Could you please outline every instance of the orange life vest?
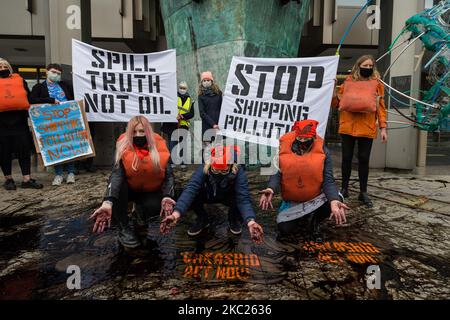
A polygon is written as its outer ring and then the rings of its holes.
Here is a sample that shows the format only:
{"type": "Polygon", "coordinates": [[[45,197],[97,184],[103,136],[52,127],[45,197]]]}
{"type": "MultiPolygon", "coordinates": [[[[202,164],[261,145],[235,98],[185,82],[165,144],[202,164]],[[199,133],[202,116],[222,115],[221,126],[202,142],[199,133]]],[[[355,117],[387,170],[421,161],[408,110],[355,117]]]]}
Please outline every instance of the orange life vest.
{"type": "Polygon", "coordinates": [[[6,78],[0,78],[0,112],[18,110],[28,110],[30,106],[29,101],[28,103],[27,93],[24,87],[24,80],[19,74],[15,74],[15,73],[6,78]]]}
{"type": "Polygon", "coordinates": [[[377,108],[377,96],[378,80],[374,79],[365,81],[355,81],[350,77],[345,80],[344,85],[345,89],[343,95],[340,100],[339,107],[339,111],[360,112],[368,112],[366,113],[376,112],[377,108]]]}
{"type": "MultiPolygon", "coordinates": [[[[126,176],[129,187],[134,191],[141,192],[155,192],[160,190],[165,178],[165,173],[169,158],[170,158],[170,153],[163,138],[155,132],[153,136],[160,159],[160,165],[161,169],[154,168],[150,153],[141,160],[136,172],[132,167],[132,165],[136,155],[135,151],[130,149],[126,150],[122,156],[122,162],[124,166],[126,176]]],[[[118,141],[123,138],[124,134],[119,137],[118,141]]]]}
{"type": "Polygon", "coordinates": [[[279,163],[281,175],[281,194],[283,200],[298,202],[305,202],[314,198],[320,194],[322,189],[324,163],[325,159],[325,154],[323,150],[323,139],[317,136],[310,151],[302,156],[295,154],[292,150],[292,144],[295,140],[296,136],[296,132],[290,132],[280,137],[280,142],[279,163]]]}

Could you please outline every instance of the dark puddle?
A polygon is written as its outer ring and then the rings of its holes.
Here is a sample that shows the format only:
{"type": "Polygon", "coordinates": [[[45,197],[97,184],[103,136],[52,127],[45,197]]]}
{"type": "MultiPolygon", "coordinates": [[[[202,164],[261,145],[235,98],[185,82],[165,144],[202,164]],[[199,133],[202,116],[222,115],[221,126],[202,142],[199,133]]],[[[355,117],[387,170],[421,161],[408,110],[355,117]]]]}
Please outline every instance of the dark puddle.
{"type": "MultiPolygon", "coordinates": [[[[0,299],[41,299],[66,297],[71,294],[66,287],[66,282],[69,275],[66,271],[69,265],[78,265],[81,270],[81,289],[87,289],[97,284],[120,278],[146,279],[151,274],[156,274],[159,279],[179,279],[181,285],[186,282],[194,282],[201,286],[215,285],[226,282],[231,282],[238,286],[243,283],[272,284],[285,280],[288,272],[299,272],[301,262],[310,261],[317,264],[319,273],[324,263],[318,260],[319,252],[308,252],[304,246],[308,238],[279,239],[276,230],[275,213],[261,213],[258,220],[265,228],[265,243],[259,246],[252,243],[245,228],[241,236],[233,236],[228,230],[226,210],[220,206],[210,206],[209,211],[212,224],[208,231],[195,238],[188,237],[186,231],[192,220],[192,215],[178,225],[171,235],[162,238],[159,232],[159,216],[152,220],[148,233],[149,239],[145,240],[143,246],[132,250],[124,250],[117,242],[117,230],[113,228],[100,235],[91,235],[92,222],[86,220],[92,210],[86,210],[79,212],[67,212],[50,219],[21,216],[3,218],[1,222],[1,231],[17,229],[13,234],[0,238],[0,259],[2,268],[7,266],[10,259],[20,259],[19,255],[25,252],[39,251],[41,255],[34,260],[24,261],[0,278],[0,299]],[[208,278],[185,276],[187,265],[182,256],[185,252],[200,254],[205,252],[226,254],[232,253],[257,256],[260,264],[252,265],[239,264],[239,268],[248,268],[249,277],[239,279],[234,272],[232,277],[208,278]]],[[[390,261],[393,255],[414,256],[414,252],[398,250],[394,254],[391,244],[375,235],[361,230],[361,224],[357,223],[345,228],[335,228],[328,224],[323,226],[324,241],[369,242],[381,251],[379,262],[385,280],[398,280],[399,276],[390,261]]],[[[334,298],[333,288],[346,286],[365,287],[365,275],[367,267],[371,263],[356,263],[345,261],[345,265],[350,267],[357,275],[347,277],[341,280],[320,280],[314,284],[334,298]]],[[[391,299],[383,287],[377,294],[377,299],[391,299]]],[[[442,261],[437,259],[432,263],[437,267],[442,267],[442,261]]],[[[447,267],[439,269],[445,275],[450,274],[447,267]]],[[[352,294],[343,293],[344,297],[353,298],[352,294]]]]}

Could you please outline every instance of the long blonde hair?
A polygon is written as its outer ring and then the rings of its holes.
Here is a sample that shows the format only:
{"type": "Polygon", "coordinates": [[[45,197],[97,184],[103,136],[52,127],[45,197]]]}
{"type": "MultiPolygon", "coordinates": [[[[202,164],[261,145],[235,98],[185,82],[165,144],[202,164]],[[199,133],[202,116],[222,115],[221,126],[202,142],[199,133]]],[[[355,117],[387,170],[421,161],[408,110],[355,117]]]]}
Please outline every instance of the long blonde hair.
{"type": "Polygon", "coordinates": [[[5,64],[9,70],[11,74],[13,74],[13,70],[9,62],[6,60],[2,58],[0,58],[0,64],[5,64]]]}
{"type": "Polygon", "coordinates": [[[373,69],[373,73],[371,77],[370,76],[370,80],[379,79],[380,77],[379,71],[377,70],[376,66],[376,62],[373,56],[371,55],[363,55],[357,60],[352,69],[351,74],[352,79],[356,81],[360,81],[363,78],[360,73],[360,66],[363,62],[367,60],[371,60],[372,61],[374,66],[373,69]]]}
{"type": "Polygon", "coordinates": [[[126,150],[132,150],[134,154],[134,158],[132,164],[132,170],[137,171],[141,162],[133,146],[133,142],[134,132],[137,125],[142,124],[145,132],[146,140],[147,138],[148,149],[150,153],[153,166],[156,170],[161,170],[160,161],[160,157],[157,149],[155,144],[154,133],[152,127],[147,119],[143,116],[135,116],[129,121],[123,138],[116,143],[115,164],[117,167],[123,155],[126,150]]]}

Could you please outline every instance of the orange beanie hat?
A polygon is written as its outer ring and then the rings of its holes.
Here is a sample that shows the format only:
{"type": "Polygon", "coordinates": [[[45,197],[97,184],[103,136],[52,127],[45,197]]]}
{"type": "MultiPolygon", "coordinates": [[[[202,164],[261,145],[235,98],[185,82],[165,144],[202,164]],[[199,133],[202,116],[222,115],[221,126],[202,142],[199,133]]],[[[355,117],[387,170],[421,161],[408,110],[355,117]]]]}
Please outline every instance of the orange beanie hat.
{"type": "Polygon", "coordinates": [[[201,81],[206,80],[210,80],[214,81],[212,73],[210,71],[206,71],[201,73],[201,81]]]}

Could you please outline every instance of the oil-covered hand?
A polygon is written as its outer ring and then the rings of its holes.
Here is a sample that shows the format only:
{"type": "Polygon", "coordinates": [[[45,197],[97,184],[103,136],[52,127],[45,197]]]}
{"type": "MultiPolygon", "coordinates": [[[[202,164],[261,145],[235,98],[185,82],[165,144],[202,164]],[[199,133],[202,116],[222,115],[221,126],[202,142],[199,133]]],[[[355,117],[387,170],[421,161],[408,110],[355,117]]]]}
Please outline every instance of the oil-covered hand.
{"type": "Polygon", "coordinates": [[[267,188],[259,192],[261,195],[259,203],[259,207],[264,210],[266,210],[270,207],[272,209],[274,209],[272,204],[272,200],[274,192],[271,188],[267,188]]]}
{"type": "Polygon", "coordinates": [[[248,228],[249,230],[250,236],[253,242],[257,244],[261,244],[263,241],[263,237],[264,233],[262,228],[259,224],[254,221],[250,221],[248,224],[248,228]]]}
{"type": "Polygon", "coordinates": [[[330,219],[334,218],[336,222],[337,225],[340,225],[346,223],[346,210],[351,210],[348,206],[341,202],[337,200],[333,200],[330,204],[331,208],[331,212],[330,219]]]}
{"type": "Polygon", "coordinates": [[[174,200],[169,197],[164,197],[161,201],[161,207],[160,216],[162,217],[166,217],[172,214],[173,213],[173,209],[176,203],[174,200]]]}
{"type": "Polygon", "coordinates": [[[94,226],[92,231],[99,234],[103,232],[105,230],[106,226],[110,227],[111,225],[112,210],[112,206],[110,202],[104,201],[101,207],[94,211],[94,213],[90,216],[89,220],[95,220],[94,226]]]}
{"type": "Polygon", "coordinates": [[[167,216],[161,221],[160,226],[160,232],[163,234],[167,234],[171,232],[171,231],[176,225],[180,217],[180,213],[176,211],[169,215],[167,216]]]}

